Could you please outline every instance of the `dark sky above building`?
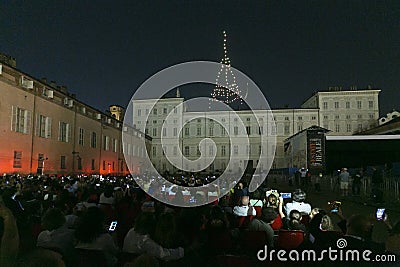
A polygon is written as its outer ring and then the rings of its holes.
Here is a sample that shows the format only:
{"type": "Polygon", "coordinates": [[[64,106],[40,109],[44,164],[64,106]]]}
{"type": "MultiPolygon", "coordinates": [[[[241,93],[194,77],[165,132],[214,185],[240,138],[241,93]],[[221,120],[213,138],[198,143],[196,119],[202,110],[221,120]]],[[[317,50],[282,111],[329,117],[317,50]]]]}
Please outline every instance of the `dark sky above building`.
{"type": "MultiPolygon", "coordinates": [[[[369,85],[381,89],[381,114],[400,106],[400,1],[382,1],[356,0],[330,1],[326,0],[266,1],[93,1],[86,0],[72,1],[13,1],[5,0],[0,2],[0,52],[17,57],[17,68],[38,78],[46,77],[68,87],[69,91],[76,94],[78,98],[97,108],[104,110],[111,104],[126,106],[134,91],[148,78],[159,70],[177,63],[194,60],[204,60],[219,61],[222,56],[222,29],[228,32],[228,48],[233,67],[242,71],[255,81],[265,94],[271,106],[275,108],[284,106],[297,107],[315,91],[334,86],[365,88],[369,85]]],[[[188,97],[192,93],[187,89],[181,95],[188,97]]]]}

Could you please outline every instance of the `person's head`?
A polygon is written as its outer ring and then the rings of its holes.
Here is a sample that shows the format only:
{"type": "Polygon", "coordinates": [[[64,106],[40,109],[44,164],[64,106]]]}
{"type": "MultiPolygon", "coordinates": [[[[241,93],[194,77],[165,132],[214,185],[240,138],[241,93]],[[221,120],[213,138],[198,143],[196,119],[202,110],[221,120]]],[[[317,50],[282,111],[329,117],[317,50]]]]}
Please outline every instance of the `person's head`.
{"type": "Polygon", "coordinates": [[[306,198],[306,194],[303,190],[299,189],[296,189],[292,194],[292,199],[297,202],[304,202],[306,198]]]}
{"type": "Polygon", "coordinates": [[[357,214],[350,217],[347,222],[347,234],[357,236],[366,239],[370,238],[372,231],[373,225],[371,220],[366,217],[367,216],[357,214]]]}
{"type": "Polygon", "coordinates": [[[115,190],[114,194],[116,203],[120,202],[124,197],[124,190],[123,192],[122,188],[117,188],[117,190],[115,190]]]}
{"type": "Polygon", "coordinates": [[[105,217],[103,211],[97,207],[89,207],[86,212],[82,217],[79,223],[75,232],[75,235],[78,240],[85,243],[89,243],[95,240],[99,236],[105,232],[105,217]]]}
{"type": "Polygon", "coordinates": [[[261,190],[259,189],[255,191],[251,194],[252,199],[263,200],[263,194],[261,190]]]}
{"type": "Polygon", "coordinates": [[[289,215],[289,220],[295,222],[293,221],[297,221],[300,222],[302,218],[302,216],[301,212],[300,212],[297,210],[291,210],[290,214],[289,215]]]}
{"type": "Polygon", "coordinates": [[[172,212],[168,212],[160,215],[157,220],[157,223],[155,228],[154,237],[156,242],[165,247],[170,247],[173,243],[174,234],[176,233],[176,222],[174,214],[172,212]]]}
{"type": "Polygon", "coordinates": [[[321,230],[328,231],[333,231],[334,229],[334,227],[331,219],[328,215],[324,215],[321,220],[321,222],[320,226],[321,230]]]}
{"type": "Polygon", "coordinates": [[[52,208],[48,210],[47,210],[42,219],[42,223],[45,229],[51,231],[59,228],[65,224],[66,220],[64,215],[61,211],[61,210],[56,208],[52,208]]]}
{"type": "Polygon", "coordinates": [[[313,219],[315,215],[317,215],[319,213],[320,209],[318,208],[313,208],[310,213],[309,215],[310,219],[313,219]]]}
{"type": "Polygon", "coordinates": [[[266,207],[262,209],[261,220],[262,220],[267,223],[273,223],[273,221],[277,218],[278,214],[277,213],[272,207],[266,207]]]}
{"type": "Polygon", "coordinates": [[[241,206],[248,206],[249,202],[249,196],[242,196],[241,199],[241,206]]]}
{"type": "Polygon", "coordinates": [[[207,228],[209,230],[213,230],[218,231],[222,229],[226,229],[229,225],[228,219],[223,208],[217,205],[211,207],[210,212],[208,217],[207,228]]]}
{"type": "Polygon", "coordinates": [[[241,182],[240,181],[237,185],[238,190],[239,189],[243,189],[244,188],[244,184],[241,182]]]}
{"type": "Polygon", "coordinates": [[[302,217],[301,213],[297,210],[292,210],[289,215],[289,225],[288,223],[289,229],[294,230],[302,230],[302,225],[301,221],[302,217]]]}
{"type": "Polygon", "coordinates": [[[267,206],[272,207],[277,207],[278,205],[278,198],[274,195],[272,194],[268,196],[268,201],[267,206]]]}
{"type": "Polygon", "coordinates": [[[143,212],[139,214],[135,221],[134,229],[135,231],[136,232],[142,235],[150,235],[153,233],[155,226],[156,223],[154,214],[153,213],[143,212]]]}

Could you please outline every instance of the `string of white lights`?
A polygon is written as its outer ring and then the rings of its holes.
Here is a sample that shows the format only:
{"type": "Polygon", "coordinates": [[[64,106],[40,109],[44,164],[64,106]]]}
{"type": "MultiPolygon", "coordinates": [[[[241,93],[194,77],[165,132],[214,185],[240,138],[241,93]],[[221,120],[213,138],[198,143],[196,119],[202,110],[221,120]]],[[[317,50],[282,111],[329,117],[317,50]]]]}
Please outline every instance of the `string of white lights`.
{"type": "MultiPolygon", "coordinates": [[[[223,31],[223,45],[224,55],[221,61],[221,67],[217,74],[216,79],[216,85],[211,94],[212,98],[212,101],[220,101],[229,104],[234,102],[238,100],[242,101],[241,91],[238,86],[236,82],[236,78],[231,68],[231,64],[230,59],[228,56],[227,45],[227,36],[225,31],[223,31]]],[[[211,102],[210,103],[210,109],[211,107],[211,102]]]]}

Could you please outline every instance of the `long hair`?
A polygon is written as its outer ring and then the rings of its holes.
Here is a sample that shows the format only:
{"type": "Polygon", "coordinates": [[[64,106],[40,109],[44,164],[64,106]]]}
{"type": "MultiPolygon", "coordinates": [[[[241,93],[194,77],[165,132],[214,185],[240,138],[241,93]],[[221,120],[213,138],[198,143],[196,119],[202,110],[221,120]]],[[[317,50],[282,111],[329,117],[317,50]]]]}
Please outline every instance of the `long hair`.
{"type": "Polygon", "coordinates": [[[321,220],[321,229],[327,231],[333,231],[334,229],[334,227],[331,219],[328,215],[324,215],[321,220]]]}

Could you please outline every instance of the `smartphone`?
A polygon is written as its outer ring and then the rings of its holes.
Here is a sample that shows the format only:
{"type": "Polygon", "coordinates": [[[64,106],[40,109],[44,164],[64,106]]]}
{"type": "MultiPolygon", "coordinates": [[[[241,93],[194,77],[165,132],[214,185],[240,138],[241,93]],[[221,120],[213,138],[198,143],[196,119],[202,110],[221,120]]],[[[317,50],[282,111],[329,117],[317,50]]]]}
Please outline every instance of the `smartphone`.
{"type": "Polygon", "coordinates": [[[189,203],[196,203],[196,200],[194,196],[193,196],[189,199],[189,203]]]}
{"type": "Polygon", "coordinates": [[[284,199],[292,198],[291,197],[291,193],[280,193],[280,196],[284,199]]]}
{"type": "Polygon", "coordinates": [[[376,212],[376,216],[377,220],[383,220],[384,216],[385,208],[378,208],[376,212]]]}
{"type": "Polygon", "coordinates": [[[99,185],[101,184],[96,184],[97,187],[101,186],[99,185]]]}
{"type": "Polygon", "coordinates": [[[110,225],[108,230],[111,232],[115,231],[116,227],[118,222],[116,221],[112,221],[110,225]]]}
{"type": "Polygon", "coordinates": [[[129,189],[129,185],[127,185],[126,188],[129,189]]]}
{"type": "Polygon", "coordinates": [[[336,213],[338,212],[340,205],[341,207],[341,202],[337,201],[331,201],[333,202],[328,202],[328,203],[331,207],[331,211],[332,213],[336,213]]]}

